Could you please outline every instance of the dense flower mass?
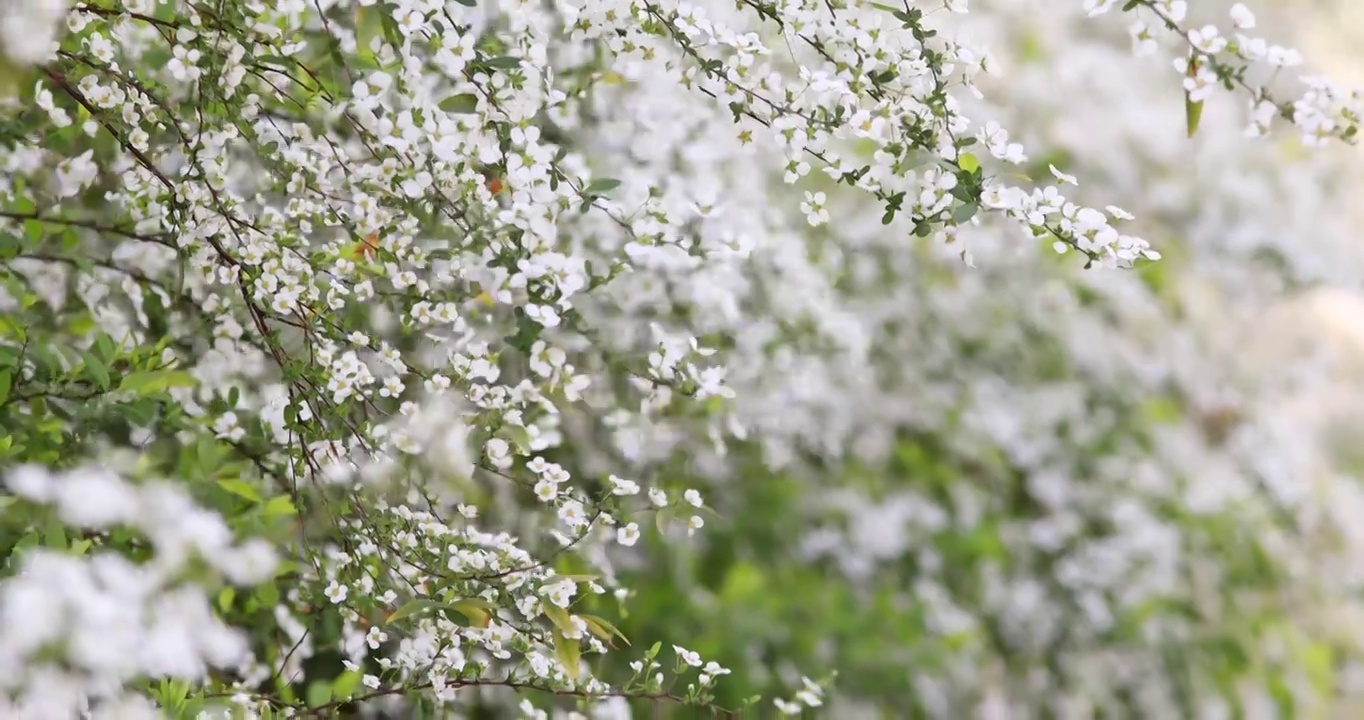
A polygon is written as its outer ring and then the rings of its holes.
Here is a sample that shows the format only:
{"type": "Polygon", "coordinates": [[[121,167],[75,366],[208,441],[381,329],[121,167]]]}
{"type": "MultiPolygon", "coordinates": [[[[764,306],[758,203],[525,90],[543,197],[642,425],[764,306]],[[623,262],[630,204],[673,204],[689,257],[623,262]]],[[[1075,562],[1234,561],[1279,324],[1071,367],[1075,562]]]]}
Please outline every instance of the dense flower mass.
{"type": "MultiPolygon", "coordinates": [[[[662,552],[675,560],[750,521],[742,498],[779,468],[802,485],[783,550],[804,568],[827,567],[832,587],[874,586],[909,556],[908,592],[926,629],[914,641],[951,650],[929,663],[884,656],[922,715],[1079,712],[1120,704],[1155,715],[1227,694],[1198,670],[1209,632],[1257,622],[1252,658],[1271,644],[1317,641],[1318,629],[1281,621],[1285,606],[1338,611],[1355,589],[1307,559],[1327,550],[1356,563],[1355,544],[1334,544],[1354,497],[1343,475],[1286,454],[1298,439],[1277,425],[1265,372],[1208,387],[1223,367],[1191,300],[1150,277],[1183,272],[1232,306],[1268,283],[1356,279],[1334,242],[1346,229],[1320,225],[1323,252],[1294,256],[1295,231],[1240,212],[1278,201],[1297,222],[1323,222],[1312,193],[1247,184],[1234,191],[1188,167],[1151,189],[1137,182],[1187,150],[1159,139],[1200,133],[1220,173],[1323,172],[1223,127],[1269,134],[1277,117],[1306,145],[1356,136],[1359,97],[1309,75],[1296,87],[1276,75],[1304,58],[1252,34],[1257,18],[1239,3],[1217,24],[1193,25],[1184,1],[1100,1],[1040,14],[1027,0],[904,2],[569,0],[290,0],[278,2],[0,0],[0,550],[0,716],[21,718],[462,713],[490,707],[534,717],[619,717],[663,702],[796,715],[844,697],[825,658],[789,658],[769,698],[731,698],[722,688],[760,653],[726,646],[724,663],[677,632],[642,637],[619,629],[654,586],[640,559],[662,552]],[[1106,122],[1127,111],[1056,104],[1055,82],[1079,95],[1159,94],[1170,70],[1126,65],[1130,51],[1156,54],[1182,76],[1181,116],[1134,128],[1106,122]],[[1080,47],[1092,64],[1048,55],[1120,10],[1138,25],[1080,47]],[[1250,98],[1249,120],[1202,114],[1219,84],[1250,98]],[[1274,579],[1235,584],[1248,563],[1274,579]],[[1185,652],[1189,669],[1160,663],[1185,652]],[[1261,267],[1266,252],[1289,269],[1261,267]]],[[[1320,700],[1320,677],[1271,676],[1320,700]]]]}

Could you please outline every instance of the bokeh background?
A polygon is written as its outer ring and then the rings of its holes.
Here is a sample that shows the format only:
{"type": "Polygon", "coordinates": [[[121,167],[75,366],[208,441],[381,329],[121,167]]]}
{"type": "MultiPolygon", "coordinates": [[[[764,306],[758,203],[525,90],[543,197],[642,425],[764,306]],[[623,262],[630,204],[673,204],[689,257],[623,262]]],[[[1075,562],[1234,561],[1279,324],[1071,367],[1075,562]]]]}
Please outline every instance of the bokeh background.
{"type": "MultiPolygon", "coordinates": [[[[1087,21],[1075,1],[975,0],[959,29],[991,47],[1002,70],[983,86],[993,115],[1036,152],[1026,172],[1044,178],[1051,162],[1082,178],[1078,196],[1089,204],[1119,198],[1166,260],[1128,273],[1084,273],[1075,261],[986,228],[965,239],[978,267],[965,271],[956,248],[886,249],[877,213],[830,185],[835,226],[810,241],[845,253],[847,304],[864,320],[868,347],[830,388],[829,373],[775,359],[744,377],[758,426],[800,426],[801,443],[753,442],[725,470],[699,456],[677,458],[671,472],[704,489],[719,514],[691,545],[651,543],[641,557],[622,559],[624,584],[637,590],[622,611],[625,634],[681,643],[734,670],[719,686],[722,705],[838,671],[829,717],[1046,717],[1363,718],[1364,560],[1364,158],[1356,148],[1307,149],[1288,132],[1262,141],[1243,138],[1244,106],[1238,97],[1211,102],[1195,139],[1185,137],[1182,98],[1165,56],[1134,58],[1123,18],[1087,21]],[[803,398],[833,395],[841,403],[816,406],[803,398]]],[[[1304,52],[1313,68],[1348,82],[1364,81],[1364,6],[1339,1],[1260,3],[1260,33],[1304,52]]],[[[1231,3],[1199,2],[1191,17],[1222,15],[1231,3]]]]}

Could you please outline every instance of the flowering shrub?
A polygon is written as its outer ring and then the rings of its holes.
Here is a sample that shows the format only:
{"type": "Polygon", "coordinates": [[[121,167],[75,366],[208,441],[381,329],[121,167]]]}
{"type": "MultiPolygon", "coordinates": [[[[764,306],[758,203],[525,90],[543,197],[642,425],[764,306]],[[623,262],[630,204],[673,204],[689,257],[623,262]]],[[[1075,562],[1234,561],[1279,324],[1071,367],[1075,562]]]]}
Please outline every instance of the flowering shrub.
{"type": "MultiPolygon", "coordinates": [[[[643,554],[706,547],[706,530],[744,528],[744,483],[723,480],[760,463],[800,477],[827,472],[791,503],[787,539],[816,568],[884,490],[859,486],[895,476],[858,470],[894,456],[915,484],[890,504],[922,525],[904,536],[865,534],[835,567],[853,584],[920,541],[911,574],[939,659],[882,658],[887,673],[908,663],[921,712],[957,715],[993,657],[982,638],[1016,650],[990,703],[1084,702],[1054,690],[1082,685],[1100,704],[1181,672],[1151,664],[1162,652],[1205,648],[1176,617],[1257,622],[1299,599],[1281,581],[1207,599],[1225,575],[1280,562],[1309,596],[1340,591],[1315,565],[1294,566],[1296,531],[1235,469],[1254,466],[1289,497],[1293,467],[1264,469],[1277,445],[1248,430],[1236,455],[1152,426],[1167,410],[1201,403],[1195,360],[1152,370],[1150,347],[1189,339],[1148,283],[1159,255],[1118,202],[1142,201],[1142,192],[1085,198],[1067,169],[1090,160],[1052,136],[1015,109],[1039,98],[988,79],[993,56],[947,33],[972,26],[965,0],[905,5],[751,1],[729,4],[400,0],[253,2],[3,0],[0,213],[0,460],[6,469],[0,531],[9,558],[0,592],[0,712],[7,717],[324,717],[348,713],[443,714],[493,707],[545,718],[552,708],[621,714],[630,702],[736,709],[759,701],[722,690],[738,645],[702,654],[666,626],[623,633],[633,593],[668,587],[634,567],[643,554]],[[1187,478],[1215,460],[1232,463],[1230,492],[1209,497],[1187,478]],[[941,376],[971,378],[971,393],[955,398],[941,376]],[[717,523],[702,486],[726,504],[717,523]],[[1091,525],[1102,540],[1070,546],[1091,525]]],[[[1301,59],[1263,40],[1187,26],[1184,2],[1138,2],[1137,50],[1175,48],[1185,94],[1179,132],[1195,132],[1218,83],[1249,98],[1251,135],[1284,117],[1307,143],[1355,136],[1359,99],[1313,77],[1296,101],[1264,88],[1259,74],[1301,59]]],[[[830,683],[790,671],[762,712],[823,707],[830,683]]],[[[1254,20],[1239,4],[1227,17],[1244,33],[1254,20]]],[[[1092,16],[1116,5],[1086,0],[1092,16]]]]}

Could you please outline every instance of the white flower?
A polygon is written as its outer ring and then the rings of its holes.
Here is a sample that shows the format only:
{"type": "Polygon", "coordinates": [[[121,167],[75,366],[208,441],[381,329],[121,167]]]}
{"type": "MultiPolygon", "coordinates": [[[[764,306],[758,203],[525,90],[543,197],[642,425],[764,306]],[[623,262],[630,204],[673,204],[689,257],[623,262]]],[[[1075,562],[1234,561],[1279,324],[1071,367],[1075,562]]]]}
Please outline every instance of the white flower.
{"type": "Polygon", "coordinates": [[[557,312],[551,307],[547,305],[527,304],[524,309],[527,317],[543,326],[551,328],[556,327],[560,324],[560,318],[557,312]]]}
{"type": "Polygon", "coordinates": [[[693,667],[701,667],[702,663],[702,659],[698,653],[673,644],[673,649],[681,661],[687,665],[693,667]]]}
{"type": "Polygon", "coordinates": [[[553,604],[562,608],[567,608],[571,602],[571,600],[577,593],[578,589],[576,583],[571,580],[566,579],[547,585],[541,587],[540,592],[545,597],[553,604]]]}
{"type": "Polygon", "coordinates": [[[538,499],[543,502],[551,502],[558,494],[558,490],[556,484],[547,479],[541,479],[534,485],[534,492],[538,499]]]}
{"type": "Polygon", "coordinates": [[[582,504],[575,500],[568,500],[559,508],[559,516],[562,521],[569,526],[575,529],[587,524],[587,518],[584,512],[582,504]]]}
{"type": "Polygon", "coordinates": [[[1057,169],[1055,165],[1049,165],[1050,172],[1063,184],[1078,185],[1078,181],[1074,176],[1066,174],[1057,169]]]}
{"type": "Polygon", "coordinates": [[[639,492],[640,488],[638,484],[632,481],[620,478],[614,475],[609,475],[608,480],[611,485],[613,495],[626,496],[634,495],[639,492]]]}
{"type": "Polygon", "coordinates": [[[633,546],[637,541],[640,535],[640,530],[637,523],[632,522],[627,525],[617,530],[617,539],[618,543],[624,546],[633,546]]]}
{"type": "Polygon", "coordinates": [[[828,222],[829,218],[829,214],[824,205],[827,199],[825,193],[821,192],[812,193],[807,191],[805,194],[806,201],[801,203],[800,208],[806,215],[808,223],[812,226],[817,226],[828,222]]]}
{"type": "Polygon", "coordinates": [[[507,441],[500,438],[492,438],[487,441],[485,448],[488,460],[498,469],[503,470],[511,467],[513,461],[511,455],[511,446],[507,441]]]}
{"type": "Polygon", "coordinates": [[[331,602],[335,604],[340,604],[346,599],[348,592],[348,587],[333,580],[325,589],[324,593],[331,602]]]}

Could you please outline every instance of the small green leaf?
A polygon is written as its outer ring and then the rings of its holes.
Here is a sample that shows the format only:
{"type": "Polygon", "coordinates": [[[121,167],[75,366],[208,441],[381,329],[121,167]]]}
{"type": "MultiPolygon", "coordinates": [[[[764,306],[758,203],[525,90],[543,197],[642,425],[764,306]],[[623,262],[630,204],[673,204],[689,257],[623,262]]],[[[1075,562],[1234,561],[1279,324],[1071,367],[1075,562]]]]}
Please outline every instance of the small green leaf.
{"type": "Polygon", "coordinates": [[[113,358],[116,348],[111,336],[103,332],[99,332],[96,338],[95,347],[98,352],[100,357],[107,361],[113,358]]]}
{"type": "Polygon", "coordinates": [[[262,605],[273,608],[279,601],[279,591],[277,586],[273,583],[266,583],[257,587],[254,594],[262,605]]]}
{"type": "Polygon", "coordinates": [[[436,608],[442,607],[442,603],[438,601],[424,598],[409,600],[387,617],[385,624],[391,624],[427,611],[436,608]]]}
{"type": "Polygon", "coordinates": [[[195,380],[189,372],[173,370],[160,370],[133,372],[123,377],[119,385],[119,390],[146,395],[161,392],[176,387],[191,387],[195,385],[195,380]]]}
{"type": "Polygon", "coordinates": [[[219,593],[217,599],[217,603],[220,611],[226,613],[231,607],[235,598],[236,591],[234,587],[229,586],[223,588],[219,593]]]}
{"type": "Polygon", "coordinates": [[[339,699],[349,699],[359,687],[363,675],[360,671],[352,670],[343,673],[335,679],[332,685],[332,697],[339,699]]]}
{"type": "Polygon", "coordinates": [[[578,615],[583,619],[588,626],[589,630],[600,638],[611,644],[613,638],[618,638],[628,646],[631,645],[627,637],[615,626],[605,619],[595,615],[585,614],[578,615]]]}
{"type": "Polygon", "coordinates": [[[12,371],[6,369],[0,371],[0,404],[2,404],[8,399],[12,384],[12,371]]]}
{"type": "Polygon", "coordinates": [[[470,598],[457,601],[448,605],[449,608],[459,613],[468,619],[471,625],[480,628],[485,628],[490,625],[492,618],[492,613],[490,612],[493,608],[490,604],[480,600],[470,598]]]}
{"type": "Polygon", "coordinates": [[[958,224],[964,224],[974,217],[979,209],[977,203],[965,203],[955,208],[952,213],[953,220],[958,224]]]}
{"type": "MultiPolygon", "coordinates": [[[[261,503],[263,499],[256,488],[249,483],[239,478],[224,478],[217,481],[219,486],[230,493],[256,503],[261,503]]],[[[278,496],[284,499],[288,500],[287,496],[278,496]]]]}
{"type": "Polygon", "coordinates": [[[543,613],[552,621],[554,625],[562,631],[570,632],[576,629],[567,610],[549,602],[543,603],[543,613]]]}
{"type": "Polygon", "coordinates": [[[30,531],[17,541],[13,547],[12,555],[20,551],[34,547],[40,542],[40,537],[38,531],[30,531]]]}
{"type": "Polygon", "coordinates": [[[973,153],[961,153],[958,157],[958,166],[965,171],[973,173],[981,167],[978,159],[973,153]]]}
{"type": "Polygon", "coordinates": [[[307,690],[306,697],[307,705],[312,708],[317,708],[327,704],[331,701],[332,695],[332,684],[326,681],[318,680],[310,684],[307,690]]]}
{"type": "Polygon", "coordinates": [[[521,59],[513,56],[501,56],[482,60],[482,64],[490,68],[505,69],[519,68],[521,64],[521,59]]]}
{"type": "Polygon", "coordinates": [[[1195,135],[1200,124],[1204,103],[1203,101],[1193,102],[1190,97],[1186,92],[1185,108],[1187,132],[1188,137],[1191,138],[1195,135]]]}
{"type": "Polygon", "coordinates": [[[600,195],[605,193],[619,186],[622,181],[611,178],[602,178],[591,182],[587,187],[585,191],[587,194],[600,195]]]}
{"type": "Polygon", "coordinates": [[[68,543],[65,528],[60,521],[54,519],[48,523],[44,531],[44,544],[49,547],[65,549],[68,547],[68,543]]]}
{"type": "Polygon", "coordinates": [[[102,360],[91,352],[86,351],[82,351],[81,355],[84,362],[86,372],[94,379],[98,387],[102,390],[108,389],[110,385],[110,376],[107,368],[102,360]]]}
{"type": "Polygon", "coordinates": [[[503,428],[507,438],[522,454],[527,455],[531,454],[531,447],[532,439],[528,430],[523,426],[507,424],[503,428]]]}
{"type": "Polygon", "coordinates": [[[296,514],[297,510],[289,496],[281,495],[272,498],[265,504],[263,512],[268,517],[289,517],[296,514]]]}
{"type": "Polygon", "coordinates": [[[174,706],[178,705],[186,699],[190,690],[189,683],[181,681],[175,681],[166,679],[161,681],[160,690],[161,700],[163,704],[174,706]]]}
{"type": "Polygon", "coordinates": [[[478,98],[473,94],[465,93],[451,96],[440,102],[438,106],[440,110],[450,113],[468,114],[476,112],[478,104],[478,98]]]}
{"type": "Polygon", "coordinates": [[[576,680],[581,673],[580,664],[581,649],[577,640],[566,638],[562,631],[556,629],[554,633],[554,641],[556,657],[567,670],[570,676],[576,680]]]}

